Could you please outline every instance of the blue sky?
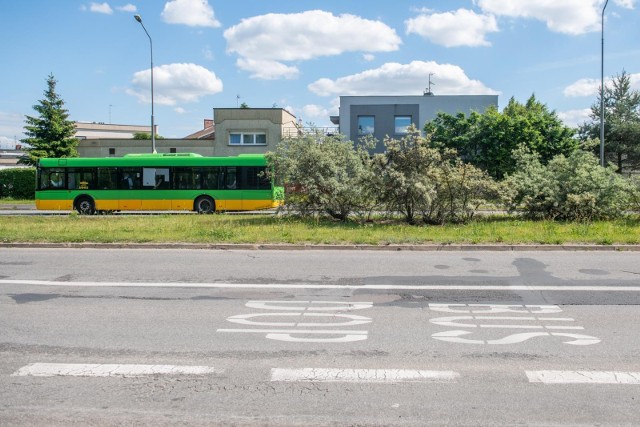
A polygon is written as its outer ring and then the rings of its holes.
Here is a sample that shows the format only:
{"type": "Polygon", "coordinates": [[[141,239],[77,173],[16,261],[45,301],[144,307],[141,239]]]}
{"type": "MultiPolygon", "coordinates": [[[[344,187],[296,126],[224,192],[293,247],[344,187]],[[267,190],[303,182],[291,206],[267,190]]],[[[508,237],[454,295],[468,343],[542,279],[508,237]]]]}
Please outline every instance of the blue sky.
{"type": "MultiPolygon", "coordinates": [[[[133,16],[139,13],[153,40],[155,117],[161,136],[183,137],[202,128],[204,118],[212,118],[212,109],[234,107],[245,101],[250,107],[285,107],[305,123],[330,126],[328,116],[337,114],[339,95],[422,95],[432,72],[434,94],[499,94],[500,108],[513,96],[523,102],[533,93],[572,126],[583,121],[596,97],[600,79],[600,16],[605,0],[428,0],[424,1],[334,0],[269,1],[263,0],[111,0],[94,2],[70,0],[5,0],[0,3],[0,36],[3,60],[0,66],[0,148],[8,148],[23,137],[24,115],[37,115],[32,107],[42,98],[50,72],[58,81],[57,90],[64,100],[72,120],[144,125],[150,122],[150,41],[133,16]]],[[[605,15],[605,76],[610,77],[627,70],[636,89],[640,89],[640,0],[610,0],[605,15]]]]}

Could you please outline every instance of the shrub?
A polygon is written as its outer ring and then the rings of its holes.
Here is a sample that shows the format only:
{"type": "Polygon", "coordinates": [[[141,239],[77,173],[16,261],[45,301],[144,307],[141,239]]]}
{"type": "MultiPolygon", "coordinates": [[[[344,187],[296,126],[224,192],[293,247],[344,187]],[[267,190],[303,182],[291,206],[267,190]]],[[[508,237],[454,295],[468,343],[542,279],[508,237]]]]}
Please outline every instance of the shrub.
{"type": "Polygon", "coordinates": [[[423,213],[426,222],[442,224],[453,222],[466,222],[472,219],[478,208],[487,202],[497,200],[499,192],[497,183],[484,171],[470,164],[464,162],[452,152],[449,159],[445,159],[438,167],[436,175],[436,196],[429,211],[423,213]]]}
{"type": "Polygon", "coordinates": [[[278,179],[282,179],[286,183],[285,200],[285,207],[304,216],[324,212],[336,219],[345,221],[353,214],[371,210],[374,197],[370,192],[370,173],[368,152],[362,147],[355,148],[353,143],[344,139],[340,136],[305,135],[294,138],[288,138],[279,143],[275,151],[266,154],[268,160],[278,175],[278,179]]]}
{"type": "Polygon", "coordinates": [[[373,164],[375,181],[380,189],[376,193],[389,211],[401,213],[407,222],[414,223],[419,216],[424,222],[433,223],[460,222],[468,220],[473,216],[475,209],[493,193],[497,193],[494,182],[486,173],[471,165],[463,163],[452,150],[438,150],[429,146],[429,138],[422,137],[416,127],[411,127],[407,136],[399,140],[389,138],[385,139],[386,153],[375,155],[373,164]]]}
{"type": "Polygon", "coordinates": [[[560,155],[553,158],[546,166],[542,165],[536,155],[520,150],[516,155],[518,159],[518,170],[504,181],[503,196],[510,213],[521,207],[526,217],[536,219],[568,220],[589,221],[599,219],[609,219],[621,217],[630,206],[633,187],[629,181],[616,174],[614,167],[604,168],[600,167],[598,159],[592,154],[579,149],[567,157],[560,155]]]}
{"type": "Polygon", "coordinates": [[[4,198],[23,199],[35,199],[35,168],[13,168],[8,169],[0,170],[0,197],[4,198]]]}

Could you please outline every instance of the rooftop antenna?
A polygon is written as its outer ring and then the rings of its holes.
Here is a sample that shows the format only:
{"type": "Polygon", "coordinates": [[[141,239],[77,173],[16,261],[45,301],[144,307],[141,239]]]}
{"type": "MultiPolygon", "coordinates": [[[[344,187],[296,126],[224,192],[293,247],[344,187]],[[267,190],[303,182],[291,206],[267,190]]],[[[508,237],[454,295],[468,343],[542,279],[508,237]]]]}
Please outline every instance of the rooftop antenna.
{"type": "Polygon", "coordinates": [[[239,106],[239,99],[242,97],[238,94],[236,95],[237,103],[237,109],[239,106]]]}
{"type": "Polygon", "coordinates": [[[113,123],[112,122],[111,117],[112,104],[109,104],[109,124],[113,123]]]}
{"type": "Polygon", "coordinates": [[[435,83],[432,83],[431,78],[431,76],[436,75],[433,73],[429,73],[429,76],[428,87],[426,91],[425,89],[424,96],[434,96],[433,91],[432,93],[431,86],[434,85],[435,87],[435,83]]]}

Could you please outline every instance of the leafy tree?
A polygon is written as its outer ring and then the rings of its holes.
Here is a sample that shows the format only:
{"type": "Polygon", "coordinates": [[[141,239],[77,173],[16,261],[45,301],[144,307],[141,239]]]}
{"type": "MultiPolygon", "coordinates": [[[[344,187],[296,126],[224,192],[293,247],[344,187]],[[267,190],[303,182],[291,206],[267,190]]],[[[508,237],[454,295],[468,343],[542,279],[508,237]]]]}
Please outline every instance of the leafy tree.
{"type": "MultiPolygon", "coordinates": [[[[616,165],[618,173],[631,172],[640,168],[640,91],[631,89],[630,76],[624,71],[614,78],[611,85],[604,88],[604,103],[605,113],[604,142],[605,160],[616,165]]],[[[599,93],[596,103],[591,106],[591,121],[582,125],[579,132],[580,139],[585,140],[591,138],[600,140],[601,98],[599,93]]],[[[596,149],[599,154],[599,144],[596,149]]]]}
{"type": "Polygon", "coordinates": [[[248,109],[250,108],[248,104],[246,102],[242,102],[244,103],[241,103],[239,108],[242,109],[248,109]]]}
{"type": "Polygon", "coordinates": [[[312,215],[318,212],[325,212],[335,219],[346,221],[351,214],[371,211],[374,197],[371,193],[369,183],[371,179],[369,164],[370,158],[365,148],[361,146],[355,147],[352,142],[346,140],[341,136],[329,136],[312,133],[292,138],[287,138],[279,143],[275,151],[266,154],[268,161],[273,167],[279,179],[284,180],[286,186],[285,197],[285,206],[304,215],[312,215]]]}
{"type": "Polygon", "coordinates": [[[20,164],[36,165],[39,158],[49,157],[53,158],[78,157],[77,149],[78,141],[75,137],[75,127],[73,121],[68,120],[69,113],[64,107],[64,101],[56,92],[56,80],[51,73],[47,80],[48,89],[44,93],[45,97],[38,104],[33,106],[34,110],[39,113],[39,117],[26,116],[26,123],[24,127],[27,138],[20,141],[26,144],[26,155],[19,160],[20,164]]]}
{"type": "MultiPolygon", "coordinates": [[[[151,133],[147,132],[135,132],[133,138],[135,140],[151,140],[151,133]]],[[[163,136],[156,134],[155,137],[156,140],[161,139],[165,139],[163,136]]]]}
{"type": "Polygon", "coordinates": [[[520,147],[525,147],[538,154],[544,164],[557,154],[568,154],[577,148],[578,143],[573,137],[573,131],[562,123],[554,111],[550,111],[532,95],[524,105],[512,98],[501,113],[496,107],[491,107],[482,114],[473,111],[468,117],[462,113],[455,115],[441,113],[432,121],[425,124],[425,132],[431,136],[431,145],[440,149],[455,149],[463,160],[488,172],[492,177],[500,179],[515,170],[516,164],[513,151],[520,147]]]}

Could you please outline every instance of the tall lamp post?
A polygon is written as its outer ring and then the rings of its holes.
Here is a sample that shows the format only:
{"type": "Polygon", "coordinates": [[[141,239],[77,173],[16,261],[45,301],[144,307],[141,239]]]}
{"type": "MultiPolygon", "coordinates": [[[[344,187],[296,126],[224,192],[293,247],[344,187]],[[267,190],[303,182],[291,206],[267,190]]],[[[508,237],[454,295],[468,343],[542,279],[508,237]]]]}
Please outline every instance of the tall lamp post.
{"type": "Polygon", "coordinates": [[[608,0],[606,0],[602,10],[601,23],[601,32],[602,36],[601,51],[601,82],[600,95],[601,99],[600,132],[600,162],[602,167],[606,166],[605,165],[604,152],[604,18],[605,10],[608,4],[608,0]]]}
{"type": "Polygon", "coordinates": [[[151,60],[151,129],[152,149],[152,153],[156,154],[155,136],[154,113],[154,99],[153,76],[153,53],[152,40],[143,23],[140,15],[135,15],[134,17],[136,21],[140,23],[148,37],[150,42],[151,60]]]}

